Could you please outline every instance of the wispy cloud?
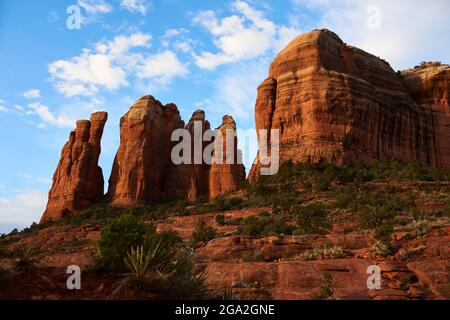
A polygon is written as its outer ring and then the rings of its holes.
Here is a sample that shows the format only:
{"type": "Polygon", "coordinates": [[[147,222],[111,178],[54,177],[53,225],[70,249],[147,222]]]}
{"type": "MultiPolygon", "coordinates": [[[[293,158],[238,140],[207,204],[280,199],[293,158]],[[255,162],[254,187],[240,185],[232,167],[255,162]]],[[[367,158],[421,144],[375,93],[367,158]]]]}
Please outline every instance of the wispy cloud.
{"type": "Polygon", "coordinates": [[[149,79],[154,83],[168,85],[175,77],[187,74],[187,69],[177,57],[175,53],[169,50],[153,54],[147,52],[150,45],[151,35],[139,33],[135,33],[129,36],[118,36],[110,41],[97,43],[92,49],[84,49],[80,55],[67,60],[59,60],[49,64],[49,72],[56,88],[59,92],[68,97],[79,96],[91,96],[103,89],[111,91],[130,85],[129,81],[149,79]],[[146,48],[146,52],[139,52],[134,49],[141,49],[146,48]]]}
{"type": "Polygon", "coordinates": [[[176,77],[186,75],[188,72],[187,68],[183,65],[174,53],[170,51],[164,51],[147,57],[144,59],[142,65],[138,66],[137,71],[137,77],[141,79],[154,79],[157,83],[165,86],[169,83],[176,77]]]}
{"type": "Polygon", "coordinates": [[[264,16],[263,12],[255,9],[246,2],[238,0],[231,3],[231,9],[235,14],[219,19],[214,11],[209,10],[200,12],[194,17],[193,22],[204,27],[212,36],[214,45],[218,48],[218,52],[204,51],[199,54],[194,54],[194,58],[198,67],[206,69],[214,69],[220,65],[244,60],[253,59],[266,54],[269,50],[280,46],[280,42],[285,40],[279,38],[280,35],[285,37],[287,30],[294,31],[281,25],[279,26],[264,16]]]}
{"type": "Polygon", "coordinates": [[[149,9],[149,4],[147,1],[143,0],[121,0],[120,6],[131,12],[135,12],[140,13],[143,15],[146,15],[149,9]]]}
{"type": "Polygon", "coordinates": [[[31,89],[31,90],[24,92],[23,96],[28,99],[40,98],[41,94],[40,96],[40,90],[36,89],[31,89]]]}
{"type": "Polygon", "coordinates": [[[28,105],[31,114],[37,115],[43,123],[50,124],[50,125],[62,128],[73,128],[75,124],[75,121],[71,119],[67,116],[63,114],[59,114],[57,115],[51,112],[48,106],[44,105],[39,102],[35,102],[37,103],[32,103],[28,105]]]}
{"type": "Polygon", "coordinates": [[[130,52],[132,48],[148,46],[151,36],[146,34],[136,33],[129,36],[119,36],[110,41],[97,43],[93,49],[83,49],[82,54],[67,60],[59,60],[50,64],[48,69],[58,91],[67,96],[73,96],[82,95],[87,96],[95,94],[102,87],[110,90],[114,90],[122,86],[128,85],[127,72],[142,56],[130,52]]]}
{"type": "Polygon", "coordinates": [[[107,1],[103,0],[77,0],[77,4],[84,9],[87,13],[92,14],[104,14],[112,12],[113,8],[107,1]]]}

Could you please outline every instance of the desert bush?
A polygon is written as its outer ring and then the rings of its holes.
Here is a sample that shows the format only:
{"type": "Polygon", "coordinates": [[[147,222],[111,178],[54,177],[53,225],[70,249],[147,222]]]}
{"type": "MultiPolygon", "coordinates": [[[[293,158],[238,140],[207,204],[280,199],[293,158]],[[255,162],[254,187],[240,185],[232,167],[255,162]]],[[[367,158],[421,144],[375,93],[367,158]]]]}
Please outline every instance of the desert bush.
{"type": "Polygon", "coordinates": [[[118,286],[111,295],[123,294],[130,290],[134,292],[149,292],[158,293],[160,296],[172,299],[200,299],[211,298],[211,291],[207,285],[205,274],[196,270],[189,255],[184,249],[184,247],[174,246],[168,246],[169,242],[162,237],[157,241],[146,241],[145,245],[130,249],[125,260],[126,273],[123,274],[118,286]]]}
{"type": "Polygon", "coordinates": [[[135,216],[129,213],[125,213],[120,216],[110,221],[102,230],[98,244],[103,265],[107,269],[119,270],[124,269],[124,258],[130,248],[139,246],[144,244],[147,231],[147,226],[135,216]]]}
{"type": "Polygon", "coordinates": [[[282,216],[271,214],[267,212],[263,212],[255,216],[251,216],[244,219],[242,221],[238,228],[238,233],[249,236],[257,237],[273,235],[280,236],[288,235],[292,234],[294,227],[286,222],[286,219],[282,216]]]}
{"type": "Polygon", "coordinates": [[[363,227],[370,229],[376,228],[388,223],[392,223],[392,222],[398,213],[406,209],[409,205],[401,198],[392,196],[393,195],[382,193],[370,193],[370,194],[363,196],[359,200],[362,207],[358,211],[360,222],[363,227]]]}
{"type": "Polygon", "coordinates": [[[4,267],[0,265],[0,282],[5,280],[9,277],[9,273],[4,267]]]}
{"type": "Polygon", "coordinates": [[[391,254],[395,251],[395,247],[391,244],[393,243],[382,241],[377,241],[371,246],[370,251],[374,254],[378,256],[387,256],[391,254]]]}
{"type": "Polygon", "coordinates": [[[350,165],[339,166],[325,162],[313,163],[303,163],[293,164],[290,160],[281,164],[277,175],[260,179],[260,185],[256,187],[262,194],[264,191],[263,184],[272,184],[287,183],[295,178],[303,182],[306,189],[313,188],[318,191],[326,191],[331,183],[338,184],[354,183],[365,182],[374,180],[379,181],[389,181],[393,180],[402,181],[450,181],[450,170],[434,168],[425,164],[418,162],[408,162],[390,159],[386,157],[381,157],[381,159],[370,163],[365,163],[361,162],[350,165]]]}
{"type": "Polygon", "coordinates": [[[309,250],[304,253],[299,257],[306,260],[329,259],[333,259],[345,257],[346,253],[342,247],[340,246],[334,246],[325,244],[322,246],[313,248],[312,250],[309,250]]]}
{"type": "Polygon", "coordinates": [[[26,246],[16,247],[15,253],[17,260],[14,269],[18,274],[25,275],[31,275],[35,273],[38,269],[36,262],[36,260],[34,256],[36,252],[36,247],[31,245],[26,246]]]}
{"type": "Polygon", "coordinates": [[[350,188],[342,188],[337,190],[337,194],[335,198],[335,207],[341,209],[356,209],[358,205],[358,193],[352,189],[350,188]]]}
{"type": "Polygon", "coordinates": [[[135,248],[131,248],[128,252],[124,262],[128,272],[125,274],[123,279],[118,288],[121,289],[125,286],[129,286],[137,292],[150,289],[152,284],[153,277],[155,276],[155,272],[159,272],[165,270],[171,261],[171,257],[160,243],[153,248],[144,249],[143,245],[139,246],[135,248]]]}
{"type": "Polygon", "coordinates": [[[315,297],[314,298],[318,300],[321,300],[332,299],[334,295],[335,287],[335,281],[332,276],[329,272],[326,272],[322,274],[321,279],[321,284],[319,294],[315,297]]]}
{"type": "Polygon", "coordinates": [[[196,227],[192,235],[192,241],[194,245],[198,243],[198,242],[209,241],[215,238],[216,234],[216,230],[212,227],[207,225],[206,221],[200,220],[196,223],[196,227]]]}
{"type": "Polygon", "coordinates": [[[375,239],[385,243],[389,243],[391,240],[391,235],[394,229],[392,224],[385,224],[376,228],[374,233],[375,239]]]}
{"type": "Polygon", "coordinates": [[[324,233],[326,229],[330,227],[330,224],[327,213],[326,208],[323,204],[319,203],[314,203],[305,206],[299,205],[295,207],[295,213],[297,221],[297,228],[295,231],[296,234],[320,233],[324,233]]]}
{"type": "Polygon", "coordinates": [[[225,225],[225,216],[221,214],[220,215],[216,215],[215,218],[216,223],[221,226],[225,225]]]}

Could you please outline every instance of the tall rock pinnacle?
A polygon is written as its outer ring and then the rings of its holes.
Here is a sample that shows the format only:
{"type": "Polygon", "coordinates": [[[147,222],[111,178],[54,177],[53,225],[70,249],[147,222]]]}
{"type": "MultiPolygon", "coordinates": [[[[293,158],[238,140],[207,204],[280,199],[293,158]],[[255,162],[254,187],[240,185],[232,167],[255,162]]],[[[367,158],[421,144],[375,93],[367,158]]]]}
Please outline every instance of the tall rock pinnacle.
{"type": "Polygon", "coordinates": [[[108,197],[113,205],[126,205],[147,203],[162,197],[162,189],[165,175],[170,163],[170,158],[172,146],[171,137],[173,130],[184,126],[177,108],[174,104],[163,105],[152,96],[144,96],[137,101],[121,119],[120,124],[120,145],[115,158],[109,183],[108,197]]]}
{"type": "Polygon", "coordinates": [[[61,158],[53,177],[53,183],[50,191],[47,207],[41,219],[41,222],[54,219],[58,219],[67,214],[72,214],[77,211],[85,208],[102,199],[104,190],[104,182],[102,170],[98,165],[101,148],[100,143],[104,127],[108,117],[106,112],[98,112],[91,115],[91,120],[81,120],[77,121],[75,131],[70,133],[69,140],[64,146],[61,153],[61,158]]]}

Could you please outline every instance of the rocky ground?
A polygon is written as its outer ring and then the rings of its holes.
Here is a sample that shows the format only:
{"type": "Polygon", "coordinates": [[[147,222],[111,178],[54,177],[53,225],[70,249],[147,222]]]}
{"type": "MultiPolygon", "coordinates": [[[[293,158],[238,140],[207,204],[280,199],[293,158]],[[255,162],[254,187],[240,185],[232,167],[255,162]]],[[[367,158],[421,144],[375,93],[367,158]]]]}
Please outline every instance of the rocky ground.
{"type": "MultiPolygon", "coordinates": [[[[187,243],[200,219],[216,229],[216,237],[210,241],[198,243],[193,254],[196,267],[206,273],[209,285],[214,288],[232,286],[235,298],[246,299],[450,299],[450,221],[447,217],[433,218],[424,229],[410,221],[396,226],[390,240],[395,250],[386,255],[377,254],[373,248],[375,242],[373,232],[361,228],[349,210],[335,210],[331,228],[324,234],[311,234],[253,237],[239,234],[237,224],[218,224],[216,217],[220,213],[227,221],[233,221],[273,210],[271,206],[259,206],[219,212],[185,215],[170,215],[154,221],[159,231],[174,230],[187,243]],[[381,290],[368,290],[366,283],[368,277],[367,268],[371,265],[378,265],[382,271],[381,290]]],[[[117,285],[118,278],[110,274],[101,274],[88,272],[96,251],[96,241],[100,235],[102,225],[94,222],[77,225],[57,224],[29,232],[8,236],[1,241],[0,254],[0,266],[9,276],[0,281],[0,299],[81,299],[132,298],[137,296],[112,297],[111,293],[117,285]],[[15,265],[18,259],[14,253],[18,248],[35,248],[29,255],[37,267],[30,275],[15,274],[15,265]],[[66,268],[74,263],[84,270],[82,278],[82,290],[66,290],[66,268]]],[[[417,206],[426,212],[433,212],[440,209],[445,202],[438,199],[439,192],[447,192],[450,184],[444,183],[429,183],[423,196],[416,200],[417,206]]],[[[418,187],[410,183],[399,183],[397,187],[405,189],[418,187]]],[[[316,193],[316,197],[326,198],[328,193],[316,193]]],[[[151,294],[139,297],[152,298],[151,294]]]]}

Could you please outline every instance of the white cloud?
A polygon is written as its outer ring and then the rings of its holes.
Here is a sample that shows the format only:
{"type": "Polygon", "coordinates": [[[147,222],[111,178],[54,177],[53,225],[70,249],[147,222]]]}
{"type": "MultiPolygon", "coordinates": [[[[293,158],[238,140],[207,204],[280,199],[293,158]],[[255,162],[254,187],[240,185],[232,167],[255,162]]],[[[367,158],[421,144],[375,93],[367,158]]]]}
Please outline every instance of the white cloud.
{"type": "Polygon", "coordinates": [[[33,89],[28,91],[27,91],[23,94],[25,98],[30,99],[36,98],[40,98],[40,91],[37,89],[33,89]]]}
{"type": "Polygon", "coordinates": [[[104,14],[112,12],[113,9],[111,5],[107,2],[103,0],[77,0],[77,4],[84,9],[87,13],[92,14],[104,14]]]}
{"type": "Polygon", "coordinates": [[[112,91],[128,85],[133,81],[149,80],[154,84],[166,86],[176,77],[185,75],[188,71],[185,65],[179,60],[174,52],[167,50],[154,54],[150,54],[132,51],[137,48],[149,48],[151,36],[147,34],[136,33],[129,36],[118,36],[110,41],[96,43],[93,49],[84,49],[81,55],[65,60],[55,61],[49,65],[49,71],[57,91],[69,97],[78,96],[91,96],[103,89],[112,91]]]}
{"type": "Polygon", "coordinates": [[[9,232],[13,227],[22,228],[27,227],[33,222],[38,222],[45,208],[47,200],[47,193],[37,190],[28,190],[30,191],[25,191],[19,194],[15,197],[11,199],[5,198],[0,198],[0,232],[9,232]]]}
{"type": "Polygon", "coordinates": [[[67,116],[63,114],[56,115],[50,111],[49,107],[48,107],[38,102],[34,103],[28,104],[29,110],[30,108],[31,114],[37,115],[43,122],[57,127],[64,128],[73,128],[75,124],[75,121],[71,119],[67,116]]]}
{"type": "Polygon", "coordinates": [[[448,12],[450,12],[450,1],[437,0],[426,4],[419,0],[399,1],[377,0],[348,0],[340,1],[322,0],[318,1],[306,0],[293,0],[296,7],[294,14],[305,16],[303,21],[309,21],[307,14],[320,21],[308,24],[309,28],[325,27],[335,32],[346,42],[385,59],[396,69],[402,69],[412,67],[424,60],[439,60],[446,62],[450,61],[450,41],[443,41],[450,32],[450,25],[448,21],[448,12]],[[379,16],[379,28],[373,28],[371,22],[379,16]]]}
{"type": "Polygon", "coordinates": [[[87,96],[95,94],[102,87],[108,90],[115,90],[122,86],[128,86],[127,74],[133,67],[141,57],[141,55],[129,52],[132,48],[148,46],[151,36],[146,34],[136,33],[129,36],[117,36],[112,41],[97,43],[94,49],[83,49],[82,54],[67,60],[59,60],[50,64],[48,69],[51,76],[55,83],[55,88],[61,93],[70,97],[80,95],[87,96]]]}
{"type": "Polygon", "coordinates": [[[143,64],[138,67],[137,72],[137,77],[143,79],[152,79],[157,82],[163,85],[167,85],[174,77],[186,75],[188,71],[184,65],[179,61],[177,57],[173,52],[169,51],[165,51],[147,57],[143,62],[143,64]]]}
{"type": "Polygon", "coordinates": [[[146,15],[148,10],[148,6],[144,0],[121,0],[121,4],[120,2],[121,7],[122,7],[131,12],[137,12],[143,14],[141,15],[146,15]]]}
{"type": "Polygon", "coordinates": [[[5,107],[6,101],[5,101],[1,99],[0,100],[0,113],[7,113],[9,112],[8,108],[5,107]]]}
{"type": "Polygon", "coordinates": [[[256,58],[265,54],[270,50],[274,48],[274,44],[279,45],[278,33],[281,31],[283,37],[286,33],[286,27],[277,25],[265,17],[263,13],[250,6],[247,2],[238,0],[232,3],[231,8],[236,14],[219,19],[213,11],[204,11],[200,12],[194,17],[193,22],[202,26],[213,35],[213,42],[219,51],[215,52],[204,51],[199,54],[194,54],[194,58],[198,67],[206,69],[215,69],[218,65],[244,60],[256,58]]]}

